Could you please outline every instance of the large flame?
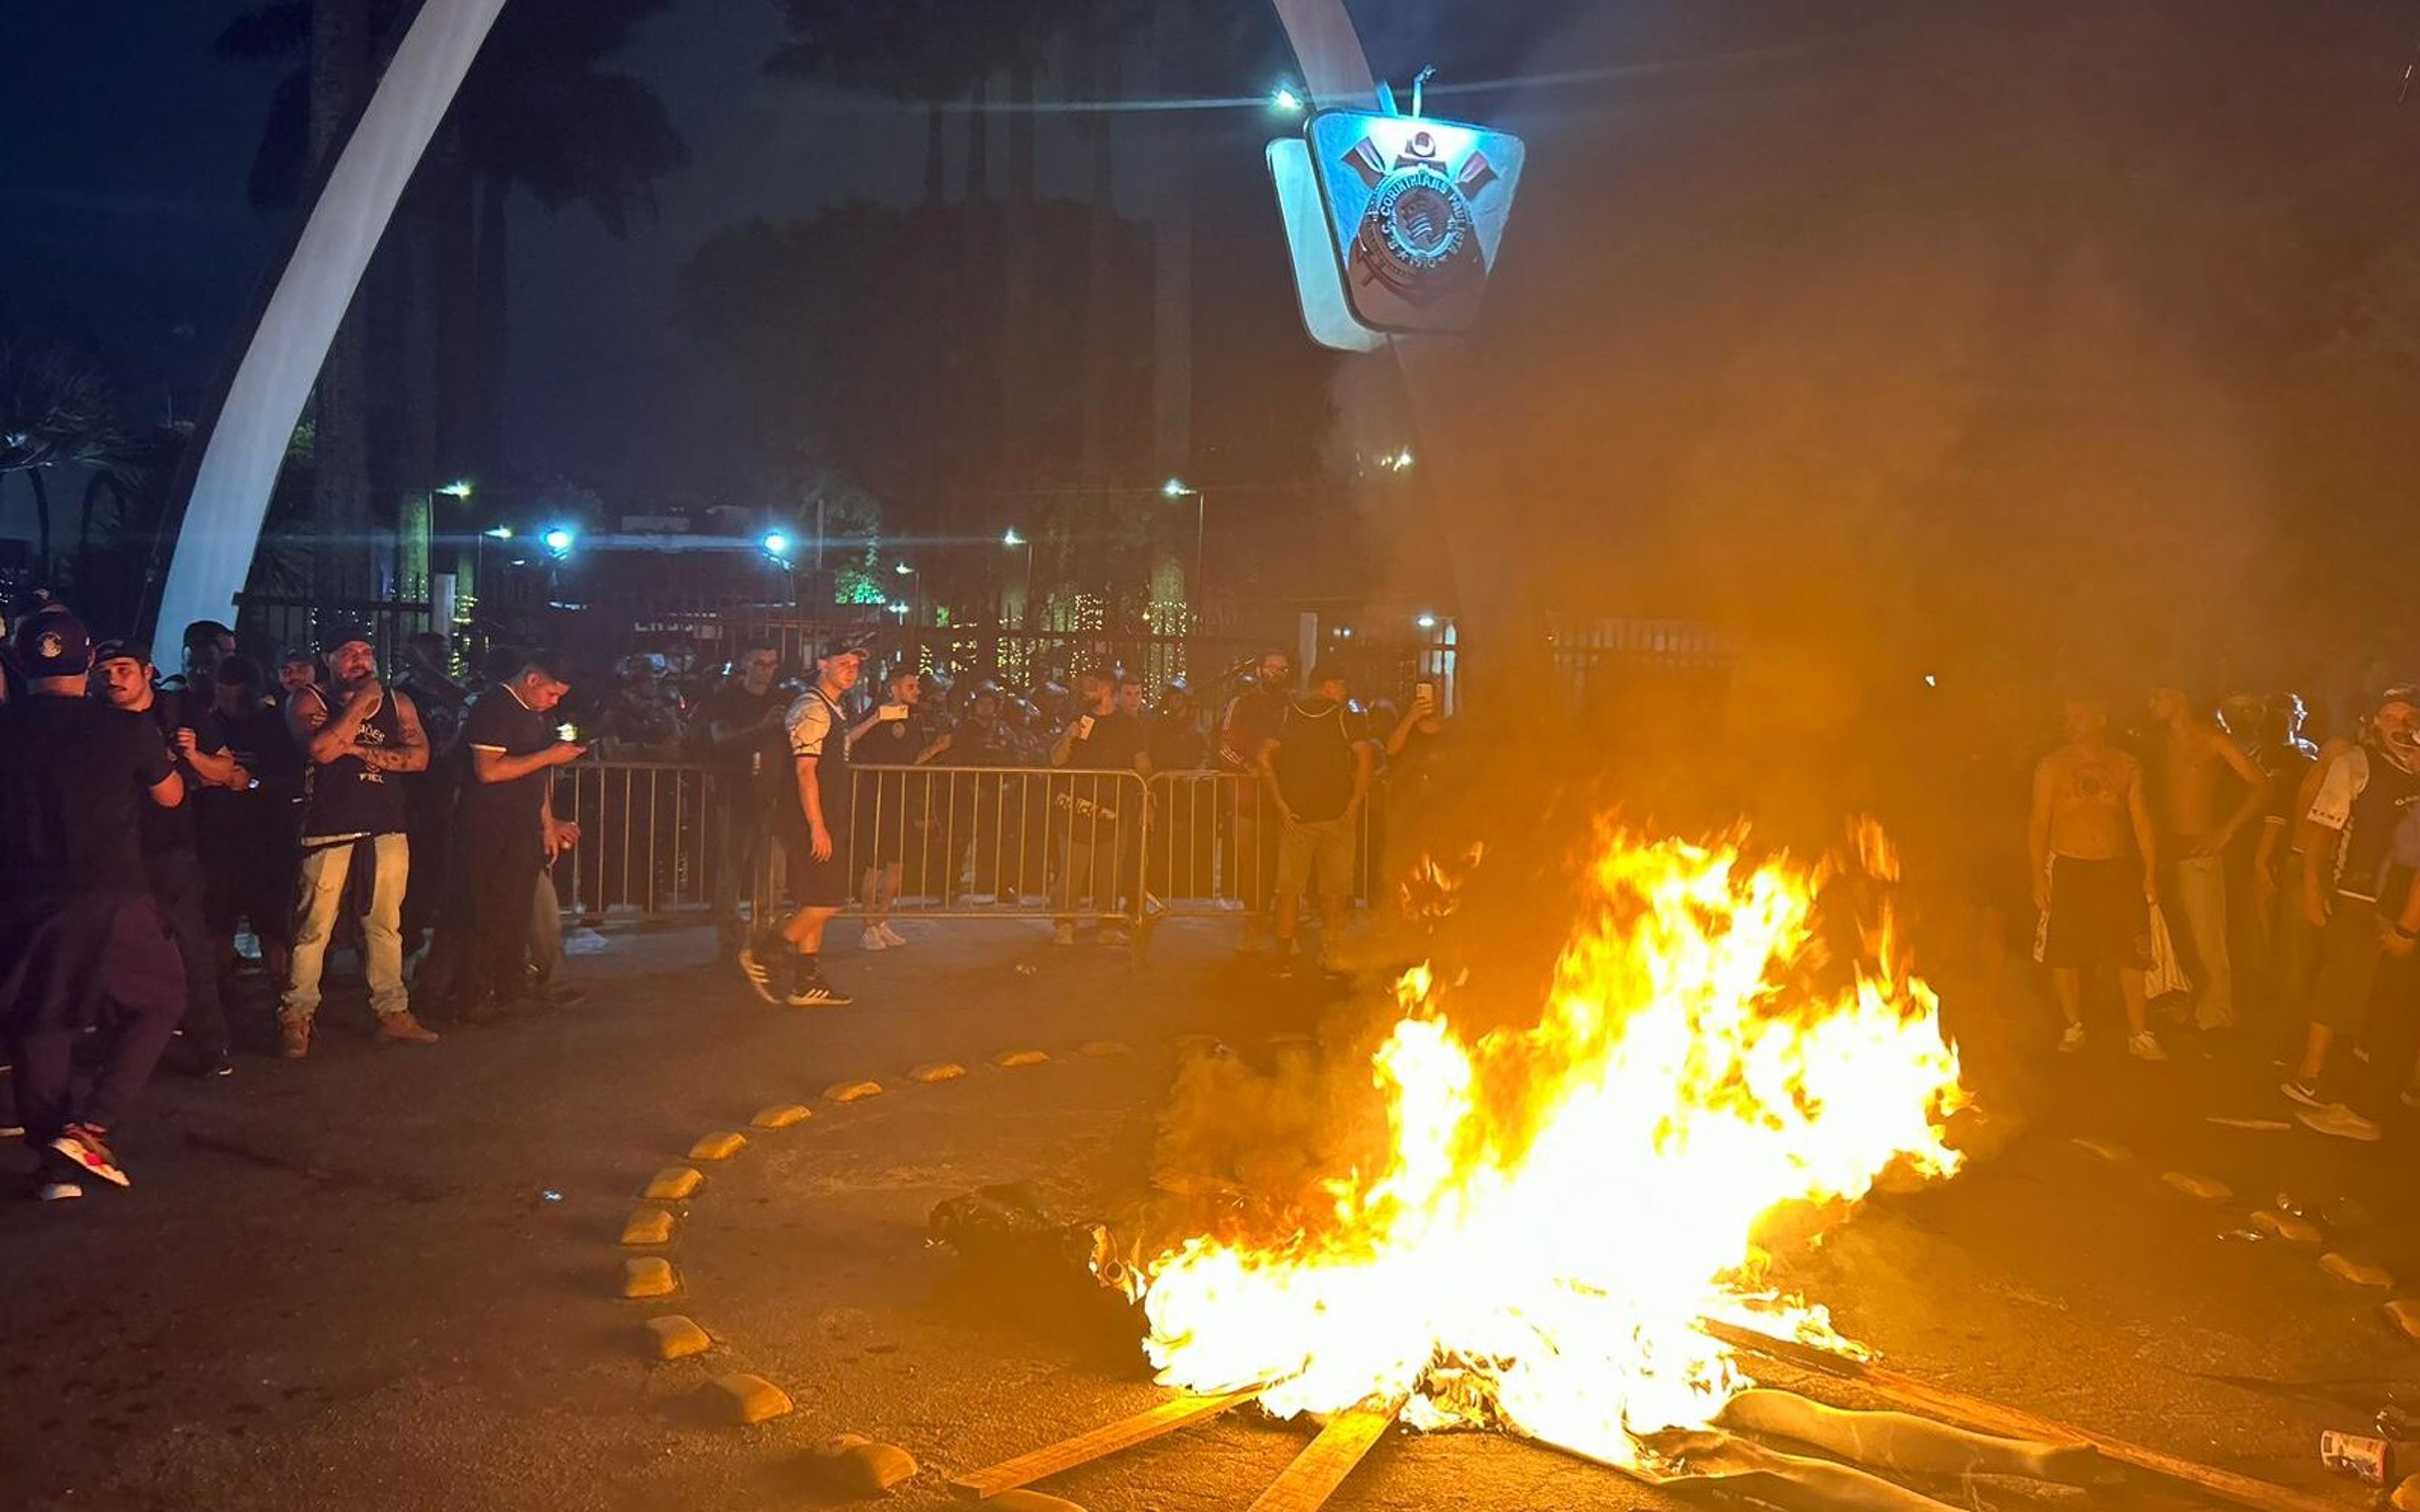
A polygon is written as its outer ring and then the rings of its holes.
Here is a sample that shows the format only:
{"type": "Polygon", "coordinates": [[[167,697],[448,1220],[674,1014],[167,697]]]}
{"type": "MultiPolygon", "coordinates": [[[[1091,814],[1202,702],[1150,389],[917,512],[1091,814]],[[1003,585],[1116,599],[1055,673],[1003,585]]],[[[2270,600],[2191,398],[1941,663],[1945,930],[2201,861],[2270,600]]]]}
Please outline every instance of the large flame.
{"type": "Polygon", "coordinates": [[[1710,845],[1643,839],[1606,825],[1588,877],[1586,913],[1559,958],[1549,1003],[1535,1027],[1466,1040],[1442,1015],[1439,986],[1422,967],[1397,984],[1403,1014],[1371,1066],[1392,1132],[1383,1170],[1329,1181],[1320,1211],[1290,1214],[1284,1232],[1197,1236],[1143,1266],[1149,1354],[1163,1382],[1205,1391],[1263,1384],[1262,1402],[1280,1416],[1407,1398],[1406,1420],[1424,1427],[1493,1424],[1626,1464],[1641,1454],[1633,1435],[1704,1425],[1747,1379],[1696,1320],[1756,1311],[1758,1323],[1842,1346],[1821,1309],[1763,1291],[1759,1227],[1784,1205],[1854,1202],[1895,1162],[1919,1175],[1948,1175],[1959,1158],[1942,1140],[1942,1122],[1962,1102],[1957,1057],[1941,1034],[1934,994],[1900,961],[1881,881],[1896,872],[1878,830],[1860,833],[1855,866],[1806,868],[1783,856],[1748,859],[1737,837],[1710,845]],[[1848,951],[1816,933],[1816,900],[1828,883],[1862,895],[1864,918],[1848,951]]]}

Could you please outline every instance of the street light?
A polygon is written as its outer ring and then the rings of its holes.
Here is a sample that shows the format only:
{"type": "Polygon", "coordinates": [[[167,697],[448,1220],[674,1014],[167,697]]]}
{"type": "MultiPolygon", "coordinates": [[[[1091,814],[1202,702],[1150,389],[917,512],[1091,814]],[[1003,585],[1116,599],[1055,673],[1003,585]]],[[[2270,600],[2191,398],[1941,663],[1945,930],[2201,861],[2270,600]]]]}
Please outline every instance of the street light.
{"type": "Polygon", "coordinates": [[[558,558],[566,557],[576,545],[577,532],[569,526],[558,525],[545,531],[541,538],[542,542],[548,550],[558,558]]]}
{"type": "Polygon", "coordinates": [[[514,532],[509,525],[498,524],[483,532],[486,537],[502,541],[513,539],[514,532]]]}
{"type": "Polygon", "coordinates": [[[785,532],[776,530],[766,532],[761,541],[762,550],[776,562],[786,563],[792,545],[790,538],[785,532]]]}
{"type": "Polygon", "coordinates": [[[1027,621],[1030,625],[1032,612],[1031,598],[1033,564],[1033,542],[1022,535],[1013,526],[1003,533],[1002,546],[1012,549],[1022,548],[1025,554],[1025,565],[1022,602],[1027,621]]]}
{"type": "Polygon", "coordinates": [[[473,485],[468,480],[458,480],[434,490],[439,494],[465,501],[473,496],[473,485]]]}
{"type": "Polygon", "coordinates": [[[1416,617],[1414,622],[1417,627],[1423,630],[1432,630],[1435,628],[1437,624],[1437,618],[1432,613],[1423,612],[1416,617]]]}
{"type": "Polygon", "coordinates": [[[1299,114],[1304,108],[1304,100],[1290,85],[1280,84],[1272,90],[1269,100],[1270,108],[1283,114],[1299,114]]]}
{"type": "Polygon", "coordinates": [[[1195,500],[1197,510],[1197,535],[1193,575],[1187,596],[1188,601],[1202,596],[1203,567],[1203,546],[1206,533],[1206,496],[1200,490],[1190,486],[1172,475],[1165,481],[1160,490],[1164,497],[1175,499],[1190,496],[1195,500]]]}

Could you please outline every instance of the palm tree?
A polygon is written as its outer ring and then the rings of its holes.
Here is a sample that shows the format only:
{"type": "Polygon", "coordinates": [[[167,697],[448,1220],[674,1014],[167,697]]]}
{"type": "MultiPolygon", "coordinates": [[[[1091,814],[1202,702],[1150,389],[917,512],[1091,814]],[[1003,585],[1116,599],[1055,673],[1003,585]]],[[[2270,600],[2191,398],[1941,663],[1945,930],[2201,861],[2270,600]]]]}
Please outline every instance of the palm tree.
{"type": "Polygon", "coordinates": [[[116,473],[129,466],[132,442],[119,424],[117,395],[101,363],[64,342],[22,334],[0,335],[0,475],[23,472],[31,489],[36,511],[39,568],[47,576],[53,566],[53,519],[45,471],[55,466],[79,466],[116,473]]]}
{"type": "MultiPolygon", "coordinates": [[[[414,187],[412,214],[428,214],[456,247],[423,247],[420,254],[470,268],[470,323],[477,332],[474,360],[452,367],[479,388],[477,402],[464,407],[483,433],[458,447],[489,468],[499,464],[498,397],[504,363],[507,207],[515,190],[530,193],[547,210],[584,207],[617,239],[655,208],[654,185],[689,162],[689,149],[659,101],[639,79],[606,67],[644,20],[668,8],[672,0],[515,0],[502,14],[457,97],[414,187]]],[[[217,39],[221,55],[250,58],[308,53],[319,7],[367,5],[370,33],[391,49],[411,7],[396,0],[277,0],[238,18],[217,39]]],[[[256,206],[282,205],[296,198],[313,160],[308,63],[280,84],[254,162],[250,188],[256,206]]],[[[424,263],[410,270],[413,299],[433,299],[439,280],[424,263]]],[[[403,366],[410,372],[436,372],[441,365],[426,354],[411,354],[403,366]]],[[[426,318],[406,322],[411,341],[436,340],[426,318]]]]}

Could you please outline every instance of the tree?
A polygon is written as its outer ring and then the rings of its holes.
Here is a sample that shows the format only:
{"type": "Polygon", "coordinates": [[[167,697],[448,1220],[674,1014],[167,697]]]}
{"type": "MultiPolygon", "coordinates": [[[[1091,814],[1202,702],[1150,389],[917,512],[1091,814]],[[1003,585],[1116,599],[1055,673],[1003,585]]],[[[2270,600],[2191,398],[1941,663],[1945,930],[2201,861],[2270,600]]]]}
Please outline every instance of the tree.
{"type": "Polygon", "coordinates": [[[53,568],[53,518],[45,471],[61,465],[92,468],[106,473],[123,472],[131,464],[132,443],[120,422],[118,398],[104,363],[97,356],[60,340],[13,332],[0,332],[0,476],[21,471],[27,479],[35,502],[40,570],[47,575],[53,568]]]}

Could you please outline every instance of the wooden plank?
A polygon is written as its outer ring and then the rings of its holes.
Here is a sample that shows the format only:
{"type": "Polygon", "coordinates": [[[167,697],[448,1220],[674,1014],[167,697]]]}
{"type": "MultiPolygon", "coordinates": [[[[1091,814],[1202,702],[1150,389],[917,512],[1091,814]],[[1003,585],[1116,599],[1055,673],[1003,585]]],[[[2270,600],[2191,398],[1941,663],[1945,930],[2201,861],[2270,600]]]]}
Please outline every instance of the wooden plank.
{"type": "Polygon", "coordinates": [[[1404,1402],[1399,1399],[1385,1406],[1356,1408],[1332,1415],[1318,1435],[1280,1476],[1252,1504],[1251,1512],[1316,1512],[1395,1421],[1404,1402]]]}
{"type": "Polygon", "coordinates": [[[1180,1396],[1137,1414],[950,1481],[952,1492],[964,1499],[984,1500],[1165,1435],[1195,1422],[1218,1414],[1256,1396],[1257,1387],[1217,1396],[1180,1396]]]}
{"type": "Polygon", "coordinates": [[[2258,1512],[2344,1512],[2344,1504],[2210,1466],[2159,1450],[1932,1385],[1865,1362],[1723,1322],[1701,1319],[1700,1329],[1720,1342],[1794,1365],[1863,1384],[1888,1398],[1977,1430],[2053,1443],[2091,1445],[2102,1457],[2258,1512]]]}

